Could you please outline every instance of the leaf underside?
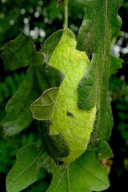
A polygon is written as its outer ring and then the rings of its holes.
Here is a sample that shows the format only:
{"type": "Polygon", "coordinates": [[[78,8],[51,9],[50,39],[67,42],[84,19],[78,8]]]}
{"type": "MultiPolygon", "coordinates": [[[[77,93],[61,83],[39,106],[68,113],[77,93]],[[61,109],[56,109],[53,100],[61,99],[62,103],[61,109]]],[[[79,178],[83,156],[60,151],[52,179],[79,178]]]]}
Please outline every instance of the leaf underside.
{"type": "Polygon", "coordinates": [[[31,104],[30,108],[32,112],[33,116],[34,119],[41,120],[50,120],[53,113],[54,106],[56,101],[57,93],[58,95],[59,88],[55,87],[53,88],[47,89],[38,99],[31,104]]]}
{"type": "Polygon", "coordinates": [[[44,43],[41,49],[41,53],[42,51],[46,56],[47,61],[48,63],[52,55],[60,40],[62,36],[63,32],[63,30],[59,30],[59,31],[54,32],[44,43]]]}

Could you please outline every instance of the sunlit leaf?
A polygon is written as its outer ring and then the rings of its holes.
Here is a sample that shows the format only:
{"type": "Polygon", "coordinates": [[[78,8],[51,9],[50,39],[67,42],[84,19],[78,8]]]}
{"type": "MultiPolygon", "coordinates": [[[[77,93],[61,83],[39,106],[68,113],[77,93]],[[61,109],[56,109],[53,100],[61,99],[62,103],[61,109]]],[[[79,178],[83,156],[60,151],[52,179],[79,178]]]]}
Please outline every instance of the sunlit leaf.
{"type": "Polygon", "coordinates": [[[15,164],[9,173],[6,180],[6,186],[7,192],[18,192],[24,189],[36,181],[37,181],[39,172],[41,167],[47,156],[47,154],[44,149],[45,148],[40,148],[35,145],[37,144],[29,144],[21,149],[17,154],[17,160],[15,164]]]}
{"type": "Polygon", "coordinates": [[[88,192],[105,190],[105,189],[109,187],[109,181],[105,171],[101,165],[97,159],[96,161],[95,152],[96,151],[86,151],[81,157],[69,165],[65,165],[61,167],[59,167],[55,166],[52,162],[52,168],[51,168],[47,170],[52,171],[53,175],[53,179],[49,188],[47,191],[48,192],[71,192],[69,191],[77,192],[84,191],[88,192]]]}

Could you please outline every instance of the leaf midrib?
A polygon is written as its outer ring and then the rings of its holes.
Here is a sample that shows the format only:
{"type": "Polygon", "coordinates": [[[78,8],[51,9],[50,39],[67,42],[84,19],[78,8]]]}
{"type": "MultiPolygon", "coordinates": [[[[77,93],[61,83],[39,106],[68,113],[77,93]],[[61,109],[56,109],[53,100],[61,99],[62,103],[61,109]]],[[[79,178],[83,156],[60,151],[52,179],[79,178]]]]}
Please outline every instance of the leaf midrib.
{"type": "MultiPolygon", "coordinates": [[[[11,186],[13,182],[17,180],[23,173],[33,165],[41,154],[44,150],[41,150],[37,157],[33,160],[31,164],[24,169],[16,178],[12,180],[12,178],[10,184],[6,187],[9,188],[11,186]]],[[[9,179],[10,179],[10,178],[9,177],[9,179]]]]}
{"type": "Polygon", "coordinates": [[[53,192],[57,192],[56,191],[64,175],[65,171],[63,169],[63,173],[61,174],[61,178],[59,179],[57,184],[53,192]]]}
{"type": "Polygon", "coordinates": [[[97,179],[102,183],[106,184],[108,183],[106,183],[102,180],[94,175],[85,167],[77,160],[77,163],[87,172],[97,179]]]}

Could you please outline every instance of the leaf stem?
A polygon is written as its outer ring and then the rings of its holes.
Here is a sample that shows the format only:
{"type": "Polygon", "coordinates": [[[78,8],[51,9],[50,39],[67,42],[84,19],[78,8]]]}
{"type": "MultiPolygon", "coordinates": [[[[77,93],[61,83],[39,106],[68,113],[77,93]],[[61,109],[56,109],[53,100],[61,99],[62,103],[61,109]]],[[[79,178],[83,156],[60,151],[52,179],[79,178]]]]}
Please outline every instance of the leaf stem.
{"type": "Polygon", "coordinates": [[[70,192],[70,185],[69,172],[69,168],[68,164],[66,168],[67,174],[67,182],[68,188],[68,192],[70,192]]]}
{"type": "Polygon", "coordinates": [[[64,23],[64,30],[68,30],[68,0],[64,0],[64,18],[65,16],[64,23]]]}

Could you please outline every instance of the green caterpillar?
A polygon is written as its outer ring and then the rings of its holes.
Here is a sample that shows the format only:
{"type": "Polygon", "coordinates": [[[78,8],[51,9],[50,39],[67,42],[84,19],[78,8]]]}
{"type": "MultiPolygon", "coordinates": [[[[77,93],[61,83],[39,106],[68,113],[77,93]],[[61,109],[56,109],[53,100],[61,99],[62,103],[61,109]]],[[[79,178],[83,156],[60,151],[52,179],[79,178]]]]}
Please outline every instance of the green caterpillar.
{"type": "Polygon", "coordinates": [[[69,148],[69,155],[66,157],[58,159],[67,164],[73,161],[77,158],[86,150],[90,137],[92,131],[96,113],[96,107],[87,111],[86,110],[82,110],[78,108],[78,96],[77,89],[78,85],[82,78],[87,72],[89,68],[90,62],[85,52],[81,52],[76,49],[76,41],[73,33],[69,30],[65,30],[63,34],[59,43],[55,49],[50,59],[49,64],[63,72],[65,74],[65,78],[60,87],[59,92],[57,96],[56,102],[53,114],[51,121],[52,121],[52,125],[49,126],[49,134],[54,135],[59,134],[63,136],[69,148]]]}

